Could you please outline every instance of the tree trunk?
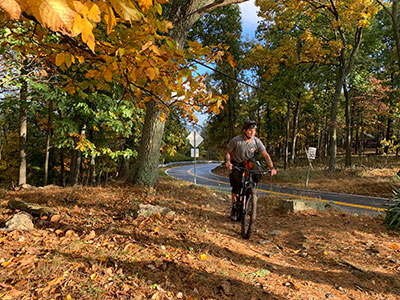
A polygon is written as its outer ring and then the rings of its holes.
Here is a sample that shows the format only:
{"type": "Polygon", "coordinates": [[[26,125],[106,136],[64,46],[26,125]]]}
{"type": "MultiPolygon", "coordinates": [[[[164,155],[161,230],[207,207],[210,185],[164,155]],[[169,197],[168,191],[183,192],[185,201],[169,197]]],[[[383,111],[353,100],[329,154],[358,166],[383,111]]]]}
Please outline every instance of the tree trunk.
{"type": "MultiPolygon", "coordinates": [[[[139,151],[139,155],[129,179],[129,181],[139,184],[152,186],[158,179],[158,167],[162,138],[165,125],[160,119],[160,111],[155,100],[148,101],[144,127],[139,151]]],[[[183,49],[186,42],[188,33],[193,24],[204,14],[220,7],[231,4],[245,2],[248,0],[174,0],[171,4],[169,19],[174,25],[169,35],[176,41],[178,48],[183,49]]]]}
{"type": "Polygon", "coordinates": [[[91,156],[89,171],[88,181],[88,185],[93,186],[97,185],[96,184],[96,172],[95,155],[91,156]]]}
{"type": "Polygon", "coordinates": [[[49,160],[50,154],[50,145],[52,134],[52,117],[51,119],[53,108],[53,103],[54,102],[50,101],[48,107],[48,111],[47,130],[46,141],[45,158],[44,171],[44,175],[43,186],[47,185],[48,179],[49,160]]]}
{"type": "Polygon", "coordinates": [[[285,133],[286,131],[285,140],[284,159],[284,169],[287,169],[288,167],[289,149],[289,141],[290,123],[290,111],[291,101],[290,98],[287,102],[286,120],[285,133]]]}
{"type": "Polygon", "coordinates": [[[391,18],[392,22],[392,27],[393,37],[395,41],[396,49],[397,62],[399,67],[400,67],[400,37],[398,19],[398,0],[392,0],[392,8],[391,13],[387,10],[391,18]]]}
{"type": "MultiPolygon", "coordinates": [[[[82,152],[78,149],[73,149],[71,155],[71,165],[70,170],[69,185],[73,186],[77,184],[78,184],[81,172],[82,152]]],[[[81,130],[80,135],[85,135],[86,128],[85,124],[81,130]]]]}
{"type": "Polygon", "coordinates": [[[344,83],[345,78],[350,72],[353,66],[355,58],[362,40],[362,28],[357,28],[355,34],[355,43],[353,46],[352,51],[347,63],[346,62],[346,49],[347,47],[346,38],[341,30],[340,32],[341,38],[343,44],[343,48],[340,55],[339,61],[339,65],[337,73],[337,77],[335,87],[335,91],[333,100],[331,108],[330,121],[331,130],[330,145],[329,154],[330,152],[329,169],[331,172],[336,170],[337,139],[337,117],[338,105],[344,83]]]}
{"type": "Polygon", "coordinates": [[[26,184],[26,151],[27,129],[27,112],[28,84],[25,75],[27,74],[27,70],[22,66],[20,81],[21,85],[20,94],[20,107],[19,124],[20,128],[19,139],[19,149],[20,153],[19,158],[20,156],[19,165],[19,175],[18,184],[21,185],[26,184]]]}
{"type": "Polygon", "coordinates": [[[118,178],[125,179],[128,177],[130,168],[130,163],[129,159],[123,159],[120,166],[118,174],[118,178]]]}
{"type": "Polygon", "coordinates": [[[346,129],[345,140],[346,154],[345,167],[350,167],[352,163],[351,159],[352,159],[351,137],[351,125],[350,102],[348,90],[346,84],[344,84],[345,105],[345,109],[346,129]]]}
{"type": "Polygon", "coordinates": [[[360,117],[360,122],[361,126],[360,135],[360,143],[359,152],[359,156],[362,156],[364,152],[365,137],[364,128],[363,114],[361,112],[360,117]]]}
{"type": "Polygon", "coordinates": [[[60,175],[59,179],[60,181],[60,185],[64,187],[66,186],[65,172],[64,161],[64,154],[63,149],[61,149],[60,154],[60,175]]]}
{"type": "Polygon", "coordinates": [[[299,93],[295,108],[293,119],[292,141],[291,158],[292,163],[295,163],[296,150],[297,132],[298,123],[299,117],[300,105],[300,101],[301,93],[299,93]]]}
{"type": "Polygon", "coordinates": [[[131,174],[130,179],[134,184],[143,185],[152,185],[158,181],[158,169],[160,150],[165,123],[160,120],[161,112],[160,108],[155,101],[149,101],[147,104],[146,115],[143,130],[142,138],[137,159],[131,174]]]}
{"type": "Polygon", "coordinates": [[[329,171],[336,171],[337,143],[337,117],[338,105],[345,77],[344,66],[339,67],[339,69],[335,89],[335,91],[332,103],[330,115],[330,138],[329,153],[330,157],[329,162],[329,171]]]}

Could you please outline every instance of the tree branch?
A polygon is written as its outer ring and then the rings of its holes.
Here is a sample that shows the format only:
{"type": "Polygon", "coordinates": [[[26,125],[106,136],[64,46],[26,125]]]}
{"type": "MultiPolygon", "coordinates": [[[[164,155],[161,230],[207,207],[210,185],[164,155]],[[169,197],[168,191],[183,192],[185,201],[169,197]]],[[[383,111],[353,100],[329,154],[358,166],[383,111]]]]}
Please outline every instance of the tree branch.
{"type": "Polygon", "coordinates": [[[393,17],[391,12],[387,6],[385,5],[384,4],[384,3],[379,0],[376,0],[379,5],[387,12],[390,17],[393,17]]]}
{"type": "Polygon", "coordinates": [[[233,4],[238,4],[249,1],[247,0],[215,0],[210,3],[206,4],[195,11],[192,13],[197,13],[201,15],[205,13],[207,13],[219,7],[220,7],[233,4]]]}

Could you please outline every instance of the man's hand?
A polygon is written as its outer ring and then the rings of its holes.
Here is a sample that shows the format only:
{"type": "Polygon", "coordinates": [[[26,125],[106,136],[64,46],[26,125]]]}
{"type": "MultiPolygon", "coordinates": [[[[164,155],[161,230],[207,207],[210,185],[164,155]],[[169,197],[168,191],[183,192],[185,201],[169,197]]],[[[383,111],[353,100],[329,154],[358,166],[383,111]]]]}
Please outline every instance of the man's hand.
{"type": "Polygon", "coordinates": [[[271,176],[273,176],[277,174],[277,172],[275,168],[272,168],[271,171],[271,176]]]}
{"type": "Polygon", "coordinates": [[[226,162],[225,166],[230,170],[232,170],[232,163],[230,162],[226,162]]]}

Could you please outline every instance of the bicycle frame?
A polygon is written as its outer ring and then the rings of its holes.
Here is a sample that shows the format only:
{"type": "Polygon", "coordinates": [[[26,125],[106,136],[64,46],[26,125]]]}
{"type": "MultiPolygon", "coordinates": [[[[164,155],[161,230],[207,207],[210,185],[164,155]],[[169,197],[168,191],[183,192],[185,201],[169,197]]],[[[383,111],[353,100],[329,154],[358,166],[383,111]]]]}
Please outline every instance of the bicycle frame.
{"type": "Polygon", "coordinates": [[[263,170],[251,170],[237,166],[234,166],[234,168],[242,173],[241,179],[242,185],[239,195],[238,202],[240,203],[239,208],[239,212],[238,221],[241,221],[242,225],[242,237],[246,239],[250,237],[252,225],[255,222],[257,201],[256,190],[258,183],[253,180],[253,176],[250,174],[259,174],[263,175],[271,173],[263,170]]]}

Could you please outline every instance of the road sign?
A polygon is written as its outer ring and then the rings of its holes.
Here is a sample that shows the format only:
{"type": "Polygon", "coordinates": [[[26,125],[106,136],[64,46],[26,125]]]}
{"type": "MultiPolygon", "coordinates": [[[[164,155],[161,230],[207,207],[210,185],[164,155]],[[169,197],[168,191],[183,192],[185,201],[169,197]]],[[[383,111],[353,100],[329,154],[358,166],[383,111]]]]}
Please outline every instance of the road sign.
{"type": "MultiPolygon", "coordinates": [[[[196,157],[197,159],[199,156],[199,150],[200,149],[196,148],[196,157]]],[[[194,157],[194,151],[195,153],[194,149],[195,150],[193,147],[191,150],[191,157],[194,157]]]]}
{"type": "Polygon", "coordinates": [[[314,147],[309,147],[307,154],[309,160],[314,160],[316,157],[316,150],[318,150],[314,147]]]}
{"type": "Polygon", "coordinates": [[[192,131],[188,136],[187,139],[189,139],[190,144],[195,148],[197,148],[199,144],[203,141],[203,139],[199,133],[195,130],[196,131],[192,131]]]}

